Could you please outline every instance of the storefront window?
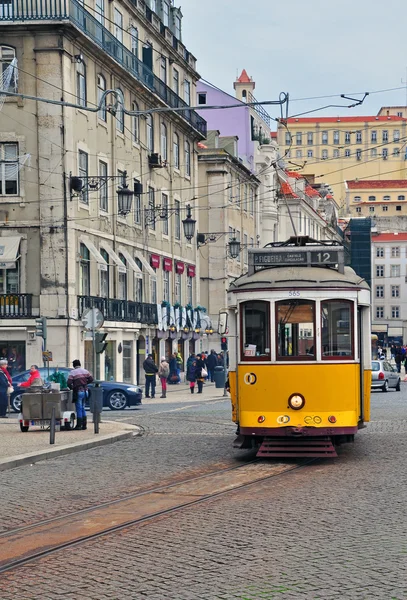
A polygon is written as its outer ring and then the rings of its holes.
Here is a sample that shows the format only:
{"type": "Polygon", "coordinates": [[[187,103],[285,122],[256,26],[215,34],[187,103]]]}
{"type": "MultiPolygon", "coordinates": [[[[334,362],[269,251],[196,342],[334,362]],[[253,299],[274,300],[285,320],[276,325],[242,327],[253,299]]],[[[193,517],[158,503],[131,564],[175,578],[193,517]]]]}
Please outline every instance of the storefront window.
{"type": "Polygon", "coordinates": [[[107,381],[111,380],[115,380],[116,370],[116,341],[108,341],[105,352],[105,380],[107,381]]]}
{"type": "Polygon", "coordinates": [[[243,305],[242,316],[243,321],[242,326],[243,337],[242,360],[265,360],[270,359],[270,303],[262,301],[256,301],[252,302],[248,302],[243,305]]]}
{"type": "Polygon", "coordinates": [[[26,361],[25,342],[18,342],[10,341],[8,342],[0,342],[0,359],[4,359],[8,361],[7,369],[12,377],[26,370],[26,361]]]}
{"type": "Polygon", "coordinates": [[[322,359],[332,359],[349,358],[353,356],[352,333],[352,303],[348,301],[326,301],[321,303],[322,339],[322,359]]]}
{"type": "Polygon", "coordinates": [[[315,342],[314,337],[315,333],[315,302],[306,300],[285,300],[277,303],[276,307],[278,328],[277,333],[277,359],[315,360],[315,342]]]}
{"type": "Polygon", "coordinates": [[[123,341],[123,381],[126,383],[132,383],[132,347],[133,345],[131,341],[123,341]]]}

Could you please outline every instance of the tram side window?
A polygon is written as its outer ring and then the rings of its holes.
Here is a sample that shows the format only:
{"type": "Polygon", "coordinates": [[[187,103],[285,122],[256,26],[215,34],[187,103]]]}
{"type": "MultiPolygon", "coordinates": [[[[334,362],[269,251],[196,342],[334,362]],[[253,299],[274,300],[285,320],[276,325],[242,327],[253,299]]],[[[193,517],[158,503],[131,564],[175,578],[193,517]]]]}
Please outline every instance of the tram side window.
{"type": "Polygon", "coordinates": [[[315,302],[307,300],[286,300],[278,302],[276,306],[277,320],[277,358],[281,360],[287,360],[291,359],[298,360],[315,360],[315,302]]]}
{"type": "Polygon", "coordinates": [[[242,360],[265,360],[270,359],[270,306],[268,302],[261,301],[245,302],[242,307],[243,319],[242,327],[243,337],[242,360]]]}
{"type": "Polygon", "coordinates": [[[353,337],[352,326],[352,310],[353,304],[349,301],[342,301],[332,300],[330,301],[325,301],[321,303],[321,310],[322,350],[322,359],[329,359],[351,358],[353,355],[353,345],[352,341],[353,337]]]}

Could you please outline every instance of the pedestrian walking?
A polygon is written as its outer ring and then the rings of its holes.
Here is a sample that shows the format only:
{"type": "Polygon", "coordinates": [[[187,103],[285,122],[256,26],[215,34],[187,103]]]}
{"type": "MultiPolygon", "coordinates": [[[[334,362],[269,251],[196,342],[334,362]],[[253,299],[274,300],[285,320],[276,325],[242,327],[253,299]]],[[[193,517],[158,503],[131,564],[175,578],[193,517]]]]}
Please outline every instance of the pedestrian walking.
{"type": "Polygon", "coordinates": [[[87,430],[87,418],[85,406],[86,400],[89,396],[88,384],[93,382],[93,377],[87,369],[81,367],[81,362],[77,359],[73,361],[73,368],[68,377],[67,384],[69,389],[73,390],[73,401],[75,402],[77,417],[77,424],[75,429],[80,430],[87,430]]]}
{"type": "Polygon", "coordinates": [[[211,351],[206,360],[207,369],[208,373],[208,379],[212,382],[214,382],[214,373],[215,368],[218,364],[218,361],[217,356],[215,350],[211,350],[211,351]]]}
{"type": "MultiPolygon", "coordinates": [[[[0,418],[8,418],[7,411],[8,406],[8,402],[7,391],[10,385],[9,380],[2,367],[0,370],[0,418]]],[[[7,359],[6,361],[1,361],[7,364],[7,359]]]]}
{"type": "Polygon", "coordinates": [[[206,362],[203,354],[197,359],[196,364],[196,379],[198,387],[198,394],[201,394],[203,390],[203,386],[205,379],[206,366],[206,362]]]}
{"type": "Polygon", "coordinates": [[[12,379],[7,367],[8,367],[8,363],[7,359],[0,359],[0,369],[3,371],[7,378],[9,382],[9,385],[12,386],[12,379]]]}
{"type": "Polygon", "coordinates": [[[193,394],[195,390],[195,385],[197,378],[197,369],[196,360],[191,360],[193,361],[189,361],[188,360],[189,364],[187,367],[187,380],[189,381],[190,389],[191,394],[193,394]]]}
{"type": "Polygon", "coordinates": [[[155,398],[156,376],[158,369],[153,359],[153,355],[149,353],[147,359],[143,363],[143,368],[145,372],[146,381],[145,384],[145,398],[150,398],[150,388],[151,390],[151,398],[155,398]]]}
{"type": "Polygon", "coordinates": [[[182,355],[178,352],[176,355],[177,374],[180,379],[180,374],[182,370],[183,364],[183,360],[182,355]]]}
{"type": "Polygon", "coordinates": [[[402,352],[402,350],[400,346],[396,346],[395,349],[395,359],[397,371],[399,373],[401,372],[402,352]]]}
{"type": "Polygon", "coordinates": [[[169,363],[170,374],[169,375],[168,382],[172,384],[176,384],[180,382],[180,379],[178,373],[178,367],[177,363],[176,354],[175,353],[171,355],[171,357],[169,363]]]}
{"type": "Polygon", "coordinates": [[[161,360],[160,366],[158,371],[158,375],[160,379],[162,388],[162,393],[161,398],[166,398],[167,384],[167,379],[169,375],[170,371],[168,362],[167,362],[165,357],[163,356],[161,360]]]}

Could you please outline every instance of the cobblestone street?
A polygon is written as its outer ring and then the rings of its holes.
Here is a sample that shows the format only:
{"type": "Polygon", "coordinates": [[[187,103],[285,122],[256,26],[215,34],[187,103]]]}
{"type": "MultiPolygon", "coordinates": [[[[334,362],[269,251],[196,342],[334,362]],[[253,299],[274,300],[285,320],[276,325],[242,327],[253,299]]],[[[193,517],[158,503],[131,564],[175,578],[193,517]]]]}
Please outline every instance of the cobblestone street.
{"type": "MultiPolygon", "coordinates": [[[[400,393],[372,393],[372,423],[358,436],[354,445],[343,446],[336,460],[320,460],[300,469],[145,524],[83,544],[2,575],[0,586],[1,600],[50,599],[86,600],[148,598],[153,600],[228,599],[252,600],[281,598],[401,600],[407,598],[407,514],[407,452],[406,385],[400,393]]],[[[58,514],[152,485],[175,476],[181,479],[195,472],[209,471],[235,462],[236,458],[246,456],[230,449],[235,428],[229,423],[229,400],[207,398],[190,408],[190,404],[146,405],[139,411],[117,413],[117,417],[145,427],[146,435],[132,440],[0,474],[0,491],[3,509],[1,523],[5,528],[58,514]]]]}

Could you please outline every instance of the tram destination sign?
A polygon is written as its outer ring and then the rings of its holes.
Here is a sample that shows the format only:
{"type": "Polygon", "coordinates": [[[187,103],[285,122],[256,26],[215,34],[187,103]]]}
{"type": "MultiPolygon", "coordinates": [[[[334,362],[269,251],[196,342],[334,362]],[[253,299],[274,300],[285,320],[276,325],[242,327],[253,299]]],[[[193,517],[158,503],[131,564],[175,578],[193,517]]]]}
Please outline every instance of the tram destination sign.
{"type": "Polygon", "coordinates": [[[322,247],[313,250],[305,247],[296,249],[288,249],[284,251],[273,249],[253,252],[253,263],[255,267],[285,266],[306,265],[335,265],[343,261],[341,256],[341,252],[338,248],[334,249],[327,247],[322,247]]]}

